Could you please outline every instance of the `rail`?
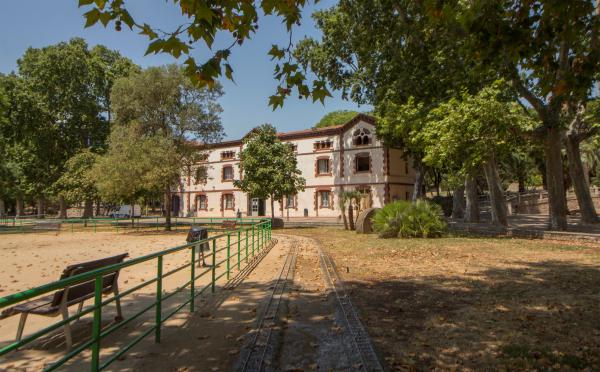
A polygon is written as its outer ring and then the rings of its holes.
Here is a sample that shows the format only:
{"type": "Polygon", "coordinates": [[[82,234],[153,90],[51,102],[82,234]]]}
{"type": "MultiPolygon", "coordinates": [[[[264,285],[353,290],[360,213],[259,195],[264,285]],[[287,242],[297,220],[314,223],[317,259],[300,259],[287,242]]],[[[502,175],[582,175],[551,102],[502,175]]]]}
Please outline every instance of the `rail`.
{"type": "Polygon", "coordinates": [[[68,361],[86,350],[91,349],[90,371],[99,371],[104,369],[153,332],[157,344],[161,339],[161,325],[189,304],[189,312],[194,312],[195,299],[207,291],[215,292],[217,280],[225,277],[229,280],[232,270],[242,270],[242,263],[246,266],[250,260],[271,243],[271,221],[262,219],[253,224],[246,224],[240,228],[216,235],[200,241],[175,247],[70,277],[4,297],[0,297],[0,310],[75,284],[94,281],[94,304],[71,316],[26,336],[21,339],[0,348],[0,357],[20,348],[88,314],[93,314],[92,332],[90,339],[76,346],[59,359],[47,364],[44,370],[49,371],[57,369],[68,361]],[[122,269],[153,260],[156,261],[156,276],[152,279],[128,289],[116,296],[103,300],[102,295],[104,277],[122,269]],[[141,310],[117,323],[113,324],[102,330],[102,308],[115,301],[133,293],[149,285],[156,285],[156,299],[141,310]],[[102,340],[144,314],[154,310],[154,323],[130,342],[114,352],[102,361],[100,355],[102,340]],[[189,267],[189,279],[170,293],[164,293],[162,283],[163,279],[189,267]],[[164,273],[163,257],[182,251],[189,251],[189,260],[183,265],[164,273]],[[200,273],[196,273],[196,257],[205,242],[209,244],[211,252],[203,256],[211,259],[211,266],[200,273]],[[187,288],[188,292],[187,299],[165,314],[162,306],[165,301],[187,288]],[[206,275],[211,280],[201,288],[196,288],[196,282],[206,275]],[[223,259],[217,260],[217,253],[222,253],[223,259]],[[225,242],[222,246],[218,247],[218,241],[225,242]]]}
{"type": "MultiPolygon", "coordinates": [[[[164,217],[111,218],[105,218],[99,217],[86,219],[76,218],[67,219],[49,218],[40,219],[32,218],[12,218],[0,218],[0,234],[5,233],[16,233],[39,232],[36,227],[47,225],[57,225],[58,227],[52,230],[71,232],[84,231],[114,231],[118,232],[151,230],[159,230],[167,225],[164,217]]],[[[186,228],[192,225],[205,225],[214,226],[221,225],[223,221],[236,221],[238,225],[246,225],[258,223],[264,219],[256,218],[198,217],[172,217],[171,222],[172,230],[178,230],[183,227],[186,228]]]]}

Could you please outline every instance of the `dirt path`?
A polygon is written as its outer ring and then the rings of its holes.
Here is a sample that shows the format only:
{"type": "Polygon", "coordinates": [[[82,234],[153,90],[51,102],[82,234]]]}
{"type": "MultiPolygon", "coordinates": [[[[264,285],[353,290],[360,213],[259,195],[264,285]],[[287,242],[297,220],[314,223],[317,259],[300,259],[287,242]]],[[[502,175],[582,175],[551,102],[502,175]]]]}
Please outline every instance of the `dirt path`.
{"type": "MultiPolygon", "coordinates": [[[[282,238],[288,242],[289,250],[288,255],[293,255],[295,264],[293,274],[282,278],[287,282],[284,299],[279,306],[276,313],[272,312],[269,305],[258,313],[256,328],[251,332],[256,336],[247,338],[241,352],[241,356],[236,368],[239,371],[298,371],[321,370],[330,371],[353,370],[372,370],[363,364],[352,333],[356,331],[350,328],[344,312],[332,285],[331,274],[328,275],[317,243],[311,239],[287,236],[282,238]]],[[[280,284],[282,277],[276,277],[274,281],[280,284]]]]}
{"type": "Polygon", "coordinates": [[[292,371],[307,370],[346,370],[353,369],[352,359],[348,357],[352,350],[351,341],[344,329],[342,320],[336,310],[334,295],[328,290],[323,273],[320,267],[319,252],[315,244],[309,240],[296,238],[299,250],[294,280],[289,299],[287,316],[284,317],[283,339],[279,361],[279,365],[282,370],[292,371]]]}

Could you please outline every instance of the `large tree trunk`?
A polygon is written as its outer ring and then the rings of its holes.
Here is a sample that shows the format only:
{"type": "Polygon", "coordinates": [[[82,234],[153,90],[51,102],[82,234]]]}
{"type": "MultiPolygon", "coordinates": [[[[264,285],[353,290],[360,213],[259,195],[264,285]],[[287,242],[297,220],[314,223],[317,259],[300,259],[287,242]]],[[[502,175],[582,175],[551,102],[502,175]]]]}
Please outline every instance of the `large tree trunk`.
{"type": "Polygon", "coordinates": [[[519,175],[518,178],[518,191],[519,193],[523,193],[526,191],[525,178],[523,175],[519,175]]]}
{"type": "Polygon", "coordinates": [[[423,194],[423,188],[425,173],[424,167],[421,160],[415,158],[413,162],[415,170],[415,181],[413,189],[412,199],[413,203],[422,198],[423,194]]]}
{"type": "Polygon", "coordinates": [[[465,222],[474,223],[479,223],[479,199],[477,191],[477,186],[475,177],[472,175],[467,175],[465,181],[466,201],[465,222]]]}
{"type": "Polygon", "coordinates": [[[96,208],[95,214],[96,216],[100,216],[101,203],[100,199],[96,199],[96,206],[95,210],[96,208]]]}
{"type": "Polygon", "coordinates": [[[546,178],[549,201],[549,227],[554,230],[561,230],[563,231],[567,229],[567,218],[566,220],[567,209],[564,184],[562,156],[561,155],[561,135],[560,130],[553,128],[548,128],[544,142],[544,151],[546,163],[546,178]]]}
{"type": "Polygon", "coordinates": [[[350,200],[348,207],[348,215],[349,227],[351,231],[355,230],[355,226],[353,214],[353,208],[352,203],[350,200]]]}
{"type": "Polygon", "coordinates": [[[0,198],[0,218],[3,218],[6,214],[6,207],[4,199],[0,198]]]}
{"type": "Polygon", "coordinates": [[[567,154],[569,173],[575,192],[581,214],[581,218],[584,223],[594,223],[598,222],[597,215],[586,179],[584,175],[584,169],[581,157],[579,140],[573,136],[567,135],[565,139],[567,154]]]}
{"type": "Polygon", "coordinates": [[[272,221],[275,217],[274,210],[274,196],[272,195],[270,197],[271,211],[272,217],[272,221]]]}
{"type": "Polygon", "coordinates": [[[16,206],[15,215],[17,218],[23,216],[24,212],[24,201],[23,196],[22,194],[18,194],[16,198],[16,206]]]}
{"type": "Polygon", "coordinates": [[[165,230],[170,232],[171,228],[171,214],[172,204],[170,187],[167,186],[165,190],[164,198],[165,214],[165,230]]]}
{"type": "Polygon", "coordinates": [[[86,199],[84,202],[84,209],[82,217],[84,219],[88,219],[93,217],[93,200],[91,199],[86,199]]]}
{"type": "Polygon", "coordinates": [[[63,196],[59,196],[59,218],[62,219],[67,219],[67,204],[65,199],[63,196]]]}
{"type": "Polygon", "coordinates": [[[462,219],[464,216],[464,199],[465,189],[464,185],[457,187],[454,191],[453,195],[452,218],[455,219],[462,219]]]}
{"type": "Polygon", "coordinates": [[[44,196],[39,196],[36,201],[37,203],[37,216],[35,216],[39,219],[41,219],[45,217],[45,200],[44,196]]]}
{"type": "Polygon", "coordinates": [[[483,166],[490,196],[490,201],[492,216],[492,224],[506,226],[508,226],[506,200],[502,188],[495,158],[491,158],[493,159],[487,162],[483,166]]]}

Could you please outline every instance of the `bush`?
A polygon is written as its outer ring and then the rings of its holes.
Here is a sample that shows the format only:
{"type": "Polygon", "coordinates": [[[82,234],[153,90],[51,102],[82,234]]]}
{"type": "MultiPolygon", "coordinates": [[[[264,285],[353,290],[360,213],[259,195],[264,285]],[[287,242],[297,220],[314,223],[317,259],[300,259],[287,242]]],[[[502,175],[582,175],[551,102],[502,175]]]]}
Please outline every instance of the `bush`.
{"type": "Polygon", "coordinates": [[[388,204],[378,212],[373,219],[373,228],[382,238],[403,237],[439,237],[445,233],[447,227],[442,215],[442,210],[440,206],[436,204],[422,200],[413,203],[406,201],[398,201],[388,204]]]}

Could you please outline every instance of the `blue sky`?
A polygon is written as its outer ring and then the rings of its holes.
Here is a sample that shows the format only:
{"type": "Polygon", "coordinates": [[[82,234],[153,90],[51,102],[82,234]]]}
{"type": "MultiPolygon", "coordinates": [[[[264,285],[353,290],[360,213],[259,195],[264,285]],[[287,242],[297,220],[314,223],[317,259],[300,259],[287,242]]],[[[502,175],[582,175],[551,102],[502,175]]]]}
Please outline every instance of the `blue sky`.
{"type": "MultiPolygon", "coordinates": [[[[369,106],[358,106],[352,102],[342,100],[339,92],[334,92],[334,97],[327,100],[324,105],[291,97],[286,102],[283,109],[272,111],[268,104],[268,97],[275,91],[276,83],[272,76],[274,64],[266,54],[273,43],[285,44],[288,38],[285,28],[276,17],[262,17],[259,22],[259,32],[241,47],[234,49],[230,62],[234,69],[235,83],[222,79],[225,95],[220,101],[224,109],[222,119],[227,137],[231,139],[239,138],[254,126],[263,123],[272,123],[281,131],[305,129],[310,127],[329,111],[344,109],[367,111],[369,106]]],[[[28,47],[41,47],[76,37],[82,37],[91,45],[102,44],[117,50],[143,67],[176,62],[173,57],[166,55],[144,55],[148,40],[124,27],[120,33],[100,26],[84,29],[83,9],[78,9],[76,0],[30,0],[4,2],[0,14],[0,72],[6,73],[16,69],[16,61],[28,47]]],[[[129,9],[136,20],[148,22],[165,30],[172,30],[183,21],[177,8],[169,1],[128,0],[129,9]]],[[[312,5],[304,9],[303,24],[294,29],[294,39],[298,40],[306,36],[319,36],[310,15],[316,9],[326,8],[335,4],[336,0],[321,0],[316,7],[312,5]]],[[[216,44],[224,44],[231,42],[224,38],[218,38],[216,44]]],[[[207,55],[198,49],[197,54],[207,55]]]]}

